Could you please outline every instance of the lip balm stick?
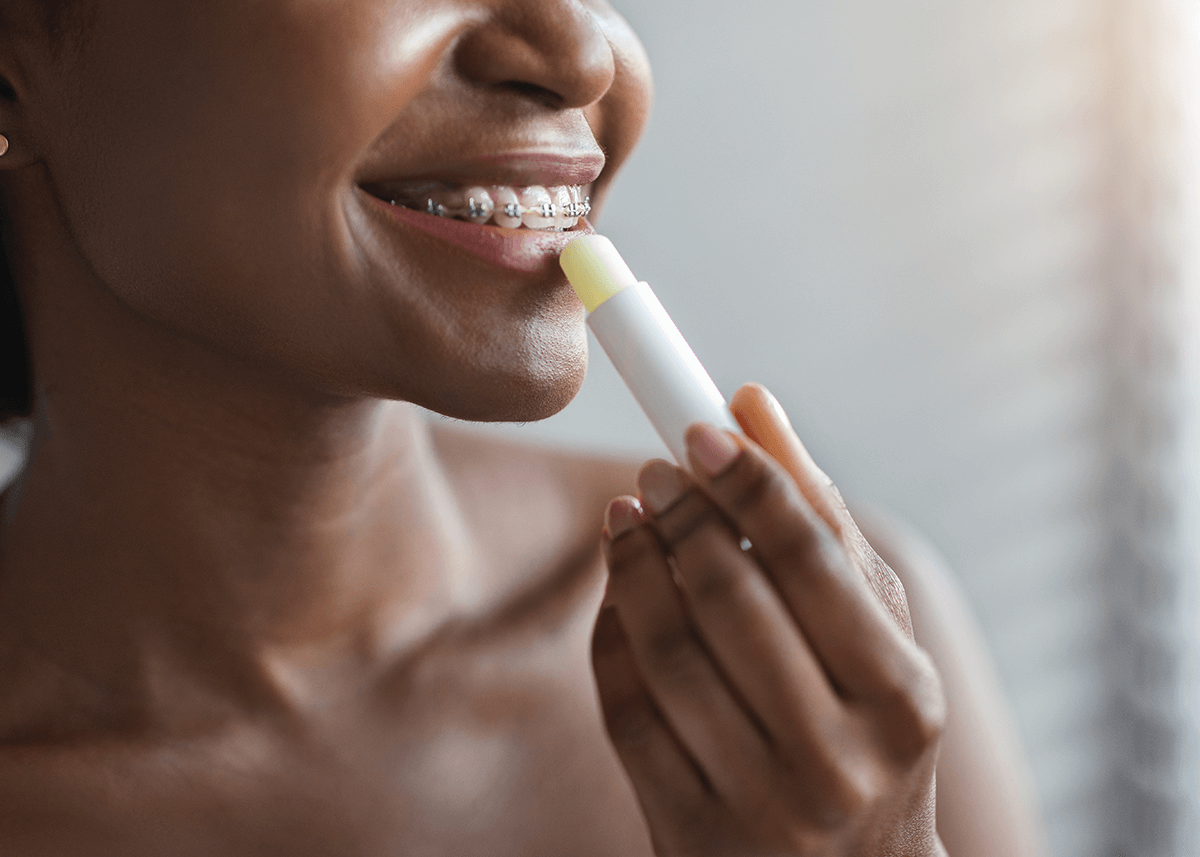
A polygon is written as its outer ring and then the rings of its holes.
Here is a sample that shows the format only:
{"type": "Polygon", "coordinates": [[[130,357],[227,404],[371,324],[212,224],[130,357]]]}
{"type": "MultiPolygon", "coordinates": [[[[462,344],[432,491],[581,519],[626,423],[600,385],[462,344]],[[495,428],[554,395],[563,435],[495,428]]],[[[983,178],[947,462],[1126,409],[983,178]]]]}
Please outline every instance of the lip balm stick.
{"type": "Polygon", "coordinates": [[[569,243],[561,254],[560,264],[588,312],[587,324],[679,465],[689,466],[684,438],[687,427],[701,421],[740,433],[726,402],[646,282],[639,283],[610,240],[600,235],[585,235],[569,243]]]}

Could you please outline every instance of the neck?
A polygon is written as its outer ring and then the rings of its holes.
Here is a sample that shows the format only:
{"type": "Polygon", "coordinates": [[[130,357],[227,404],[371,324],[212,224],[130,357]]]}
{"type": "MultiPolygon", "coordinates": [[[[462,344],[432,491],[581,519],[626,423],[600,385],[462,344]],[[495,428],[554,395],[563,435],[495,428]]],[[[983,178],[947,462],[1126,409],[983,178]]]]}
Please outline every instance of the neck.
{"type": "Polygon", "coordinates": [[[418,409],[404,404],[318,395],[270,372],[155,328],[123,307],[102,288],[73,288],[67,277],[25,291],[38,387],[33,439],[26,468],[5,498],[0,550],[0,622],[21,630],[23,644],[60,668],[107,688],[146,682],[146,672],[168,670],[235,685],[216,691],[269,697],[306,669],[343,668],[347,659],[369,664],[437,625],[469,596],[471,551],[465,528],[418,409]]]}

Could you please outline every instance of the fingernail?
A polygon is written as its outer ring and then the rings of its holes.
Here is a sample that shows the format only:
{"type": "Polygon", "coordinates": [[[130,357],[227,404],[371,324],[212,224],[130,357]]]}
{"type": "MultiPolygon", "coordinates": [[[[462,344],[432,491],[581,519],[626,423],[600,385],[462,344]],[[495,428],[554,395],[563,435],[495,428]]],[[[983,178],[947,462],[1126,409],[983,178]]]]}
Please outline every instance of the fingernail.
{"type": "Polygon", "coordinates": [[[653,515],[661,515],[677,503],[690,487],[686,477],[676,468],[665,461],[655,460],[644,465],[637,478],[638,493],[644,505],[653,515]]]}
{"type": "Polygon", "coordinates": [[[741,452],[741,447],[729,433],[710,425],[701,423],[689,428],[686,436],[689,452],[698,468],[708,476],[716,476],[729,467],[741,452]]]}
{"type": "Polygon", "coordinates": [[[632,497],[619,497],[610,502],[606,510],[604,528],[607,538],[611,541],[616,539],[628,532],[644,520],[644,516],[640,505],[637,499],[632,497]]]}

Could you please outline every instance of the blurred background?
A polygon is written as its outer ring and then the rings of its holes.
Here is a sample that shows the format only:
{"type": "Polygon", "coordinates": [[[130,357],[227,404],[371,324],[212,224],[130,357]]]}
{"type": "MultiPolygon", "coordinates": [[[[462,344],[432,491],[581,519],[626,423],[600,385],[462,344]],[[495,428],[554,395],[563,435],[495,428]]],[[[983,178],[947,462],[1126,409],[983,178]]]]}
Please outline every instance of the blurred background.
{"type": "MultiPolygon", "coordinates": [[[[661,298],[727,395],[747,379],[764,382],[778,395],[815,455],[848,496],[890,508],[930,535],[956,571],[990,642],[1029,755],[1031,787],[1056,857],[1152,857],[1200,853],[1196,832],[1194,711],[1200,710],[1198,593],[1191,572],[1200,566],[1200,287],[1198,194],[1200,43],[1193,4],[1179,0],[613,0],[643,37],[657,74],[657,106],[646,139],[621,178],[599,225],[661,298]]],[[[556,444],[641,455],[665,452],[597,347],[584,391],[560,416],[541,424],[501,430],[556,444]]],[[[16,456],[0,447],[0,474],[16,456]]]]}
{"type": "MultiPolygon", "coordinates": [[[[1199,335],[1191,161],[1200,151],[1191,116],[1200,106],[1193,84],[1200,62],[1191,4],[1166,0],[653,0],[613,0],[643,38],[656,72],[657,100],[651,126],[598,223],[662,300],[727,395],[747,379],[765,382],[780,398],[815,455],[848,496],[889,507],[930,535],[955,569],[991,644],[1029,754],[1032,789],[1057,856],[1200,854],[1195,834],[1192,661],[1197,612],[1188,569],[1196,568],[1198,449],[1191,390],[1200,389],[1191,352],[1199,335]]],[[[593,363],[583,392],[562,415],[520,432],[563,445],[665,454],[593,340],[593,363]]]]}

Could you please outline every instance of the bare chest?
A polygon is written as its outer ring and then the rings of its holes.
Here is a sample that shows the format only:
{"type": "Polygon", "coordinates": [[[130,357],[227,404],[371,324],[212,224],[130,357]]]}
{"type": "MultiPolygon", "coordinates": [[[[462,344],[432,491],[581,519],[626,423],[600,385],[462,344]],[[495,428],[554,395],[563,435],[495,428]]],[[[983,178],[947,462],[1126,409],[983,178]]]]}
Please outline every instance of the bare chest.
{"type": "Polygon", "coordinates": [[[522,658],[494,650],[486,657],[449,658],[396,674],[368,699],[331,711],[298,729],[282,730],[251,723],[212,737],[77,748],[0,750],[0,854],[41,855],[228,857],[377,857],[435,855],[495,857],[636,857],[651,854],[639,811],[602,730],[584,660],[550,652],[522,658]]]}

